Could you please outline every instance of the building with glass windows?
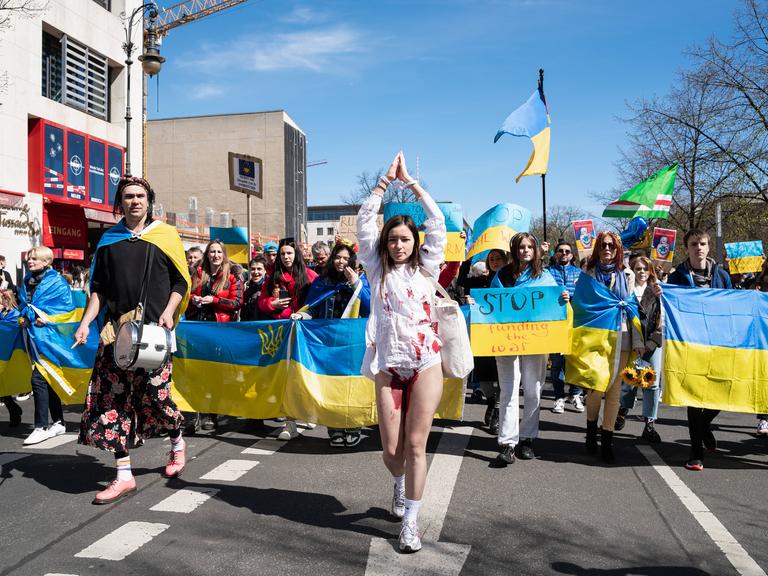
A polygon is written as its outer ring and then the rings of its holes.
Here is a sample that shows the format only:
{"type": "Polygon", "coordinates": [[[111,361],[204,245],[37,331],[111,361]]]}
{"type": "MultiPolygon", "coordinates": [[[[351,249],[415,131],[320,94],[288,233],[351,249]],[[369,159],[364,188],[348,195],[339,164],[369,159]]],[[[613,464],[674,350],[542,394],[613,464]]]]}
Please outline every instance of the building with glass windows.
{"type": "MultiPolygon", "coordinates": [[[[0,251],[8,261],[7,270],[20,274],[22,256],[31,246],[42,243],[52,248],[56,258],[85,264],[103,229],[113,223],[112,202],[118,181],[123,173],[125,141],[126,74],[122,44],[126,40],[120,13],[130,13],[143,2],[135,0],[49,0],[43,8],[26,16],[12,13],[9,27],[0,36],[0,210],[0,251]]],[[[136,64],[132,67],[134,126],[131,141],[134,175],[141,175],[142,141],[142,67],[136,64]]],[[[141,31],[138,25],[135,30],[140,53],[141,31]]]]}

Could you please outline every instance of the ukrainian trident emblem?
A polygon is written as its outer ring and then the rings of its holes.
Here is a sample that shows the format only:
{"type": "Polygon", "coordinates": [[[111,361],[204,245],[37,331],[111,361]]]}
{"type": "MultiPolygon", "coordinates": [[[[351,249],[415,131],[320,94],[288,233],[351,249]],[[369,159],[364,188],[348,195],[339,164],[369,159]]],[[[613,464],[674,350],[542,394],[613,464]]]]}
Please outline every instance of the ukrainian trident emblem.
{"type": "Polygon", "coordinates": [[[274,330],[271,324],[268,327],[268,332],[258,328],[258,333],[261,340],[261,355],[268,356],[274,357],[278,352],[283,341],[283,333],[284,325],[279,326],[277,330],[274,330]]]}

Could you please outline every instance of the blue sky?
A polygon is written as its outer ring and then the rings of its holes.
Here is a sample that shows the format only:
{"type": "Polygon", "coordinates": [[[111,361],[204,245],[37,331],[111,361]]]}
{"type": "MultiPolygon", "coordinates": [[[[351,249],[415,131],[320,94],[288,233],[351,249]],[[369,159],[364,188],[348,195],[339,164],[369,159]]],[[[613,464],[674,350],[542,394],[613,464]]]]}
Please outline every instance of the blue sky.
{"type": "Polygon", "coordinates": [[[356,175],[385,166],[399,149],[404,149],[412,174],[418,155],[421,176],[437,199],[461,203],[470,222],[497,202],[514,202],[541,213],[540,177],[513,180],[526,164],[531,148],[529,139],[506,136],[493,145],[493,137],[506,116],[526,100],[536,86],[538,68],[545,68],[545,90],[552,120],[552,145],[547,183],[547,204],[577,205],[594,212],[602,210],[587,193],[619,187],[616,163],[628,127],[616,118],[627,114],[626,102],[667,92],[678,70],[688,65],[685,50],[714,34],[723,39],[730,37],[735,2],[717,0],[629,2],[621,0],[361,1],[301,2],[250,0],[245,4],[171,31],[161,49],[167,60],[160,75],[159,108],[154,79],[149,84],[149,118],[285,109],[308,136],[308,161],[328,160],[326,165],[308,168],[309,205],[337,203],[356,186],[356,175]]]}

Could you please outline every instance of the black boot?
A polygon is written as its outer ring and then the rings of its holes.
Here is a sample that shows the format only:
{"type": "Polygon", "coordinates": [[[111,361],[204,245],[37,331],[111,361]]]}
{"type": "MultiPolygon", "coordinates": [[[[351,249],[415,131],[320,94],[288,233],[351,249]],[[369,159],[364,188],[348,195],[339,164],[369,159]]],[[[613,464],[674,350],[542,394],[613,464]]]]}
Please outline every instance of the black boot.
{"type": "Polygon", "coordinates": [[[484,422],[486,426],[489,426],[495,404],[496,399],[494,394],[487,399],[487,408],[484,417],[484,422]]]}
{"type": "Polygon", "coordinates": [[[2,398],[2,400],[9,412],[9,427],[15,427],[19,426],[21,422],[22,410],[18,403],[16,403],[12,396],[7,396],[2,398]]]}
{"type": "Polygon", "coordinates": [[[597,434],[597,420],[593,421],[587,420],[586,448],[587,452],[590,454],[596,454],[598,449],[597,434]]]}
{"type": "Polygon", "coordinates": [[[489,424],[489,431],[493,436],[498,435],[499,431],[499,407],[495,406],[492,411],[489,424]]]}
{"type": "Polygon", "coordinates": [[[601,433],[601,442],[602,458],[604,462],[609,463],[613,463],[615,458],[614,457],[613,447],[612,443],[613,437],[613,431],[608,431],[602,428],[601,433]]]}
{"type": "Polygon", "coordinates": [[[626,417],[628,414],[629,410],[625,408],[620,408],[615,422],[614,429],[616,431],[621,431],[625,426],[626,421],[626,417]]]}

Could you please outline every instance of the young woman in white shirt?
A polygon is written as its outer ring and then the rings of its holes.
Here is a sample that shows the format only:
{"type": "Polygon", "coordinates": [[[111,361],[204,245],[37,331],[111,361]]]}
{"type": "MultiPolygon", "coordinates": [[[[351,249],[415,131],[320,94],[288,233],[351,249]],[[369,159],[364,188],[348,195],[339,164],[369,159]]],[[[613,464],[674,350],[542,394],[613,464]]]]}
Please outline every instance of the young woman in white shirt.
{"type": "Polygon", "coordinates": [[[366,330],[366,351],[363,363],[363,373],[375,381],[379,426],[383,450],[383,459],[395,482],[391,513],[403,519],[398,547],[404,552],[417,552],[421,547],[417,518],[427,474],[426,445],[433,418],[442,395],[443,379],[440,354],[441,342],[431,315],[434,287],[425,274],[437,280],[447,238],[444,216],[427,192],[409,174],[401,151],[395,158],[387,172],[361,207],[358,216],[359,259],[363,264],[369,279],[371,292],[371,313],[366,330]],[[410,188],[426,212],[427,218],[423,225],[424,241],[420,246],[419,231],[410,217],[401,215],[388,219],[380,233],[376,221],[384,193],[393,179],[398,179],[410,188]]]}

